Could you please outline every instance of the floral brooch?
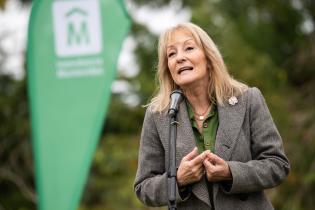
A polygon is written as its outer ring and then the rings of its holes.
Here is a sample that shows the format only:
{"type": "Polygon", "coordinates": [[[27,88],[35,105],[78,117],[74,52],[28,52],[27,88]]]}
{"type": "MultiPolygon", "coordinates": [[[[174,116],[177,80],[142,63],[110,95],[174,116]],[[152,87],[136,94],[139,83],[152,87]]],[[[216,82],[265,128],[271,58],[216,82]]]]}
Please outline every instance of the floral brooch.
{"type": "Polygon", "coordinates": [[[238,99],[234,96],[233,96],[229,98],[228,103],[233,106],[238,103],[238,99]]]}

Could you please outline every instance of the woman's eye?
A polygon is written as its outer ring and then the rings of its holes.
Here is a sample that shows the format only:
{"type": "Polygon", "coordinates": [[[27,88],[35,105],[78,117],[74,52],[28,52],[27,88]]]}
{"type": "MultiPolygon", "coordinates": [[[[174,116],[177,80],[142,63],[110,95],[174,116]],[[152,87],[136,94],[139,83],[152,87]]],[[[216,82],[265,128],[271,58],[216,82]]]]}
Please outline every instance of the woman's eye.
{"type": "Polygon", "coordinates": [[[189,51],[195,49],[192,47],[187,47],[186,50],[189,51]]]}
{"type": "Polygon", "coordinates": [[[172,52],[168,54],[168,57],[171,57],[176,53],[172,52]]]}

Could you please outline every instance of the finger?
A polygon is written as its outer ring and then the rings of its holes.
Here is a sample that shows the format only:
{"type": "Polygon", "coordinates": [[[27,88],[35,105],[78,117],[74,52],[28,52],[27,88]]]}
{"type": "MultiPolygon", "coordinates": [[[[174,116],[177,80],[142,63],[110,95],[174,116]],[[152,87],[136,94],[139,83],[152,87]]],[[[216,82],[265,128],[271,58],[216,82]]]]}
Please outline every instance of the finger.
{"type": "Polygon", "coordinates": [[[213,177],[212,171],[212,167],[213,167],[211,163],[209,161],[205,160],[203,163],[205,168],[205,173],[208,181],[213,181],[212,178],[213,180],[212,176],[213,177]]]}
{"type": "Polygon", "coordinates": [[[196,146],[190,153],[183,157],[185,158],[182,159],[187,160],[191,160],[195,158],[197,155],[198,157],[198,150],[196,146]]]}
{"type": "Polygon", "coordinates": [[[207,158],[212,164],[217,165],[221,165],[225,163],[225,161],[221,158],[215,154],[213,153],[209,153],[211,154],[207,154],[207,158]]]}
{"type": "Polygon", "coordinates": [[[207,151],[207,157],[210,158],[215,158],[213,157],[217,155],[215,154],[214,153],[209,151],[208,153],[207,151]]]}
{"type": "Polygon", "coordinates": [[[209,160],[207,159],[206,158],[203,162],[203,166],[204,165],[206,169],[210,167],[211,164],[209,160]]]}
{"type": "Polygon", "coordinates": [[[201,164],[205,159],[207,154],[208,153],[204,152],[194,158],[191,162],[193,166],[194,165],[201,164]]]}
{"type": "Polygon", "coordinates": [[[195,175],[199,173],[202,169],[202,164],[196,165],[192,165],[190,162],[189,167],[188,169],[187,169],[190,173],[195,175]]]}
{"type": "Polygon", "coordinates": [[[209,155],[213,153],[209,150],[206,150],[204,151],[200,154],[204,155],[204,158],[209,155]]]}
{"type": "Polygon", "coordinates": [[[203,173],[204,169],[204,168],[203,164],[200,164],[196,166],[196,171],[199,173],[203,173]]]}
{"type": "Polygon", "coordinates": [[[196,180],[200,180],[201,177],[205,174],[205,170],[202,164],[199,168],[198,166],[197,172],[196,170],[195,177],[198,179],[196,180]]]}
{"type": "Polygon", "coordinates": [[[214,171],[215,167],[210,161],[206,159],[206,160],[203,161],[203,165],[205,166],[206,172],[211,173],[214,171]]]}

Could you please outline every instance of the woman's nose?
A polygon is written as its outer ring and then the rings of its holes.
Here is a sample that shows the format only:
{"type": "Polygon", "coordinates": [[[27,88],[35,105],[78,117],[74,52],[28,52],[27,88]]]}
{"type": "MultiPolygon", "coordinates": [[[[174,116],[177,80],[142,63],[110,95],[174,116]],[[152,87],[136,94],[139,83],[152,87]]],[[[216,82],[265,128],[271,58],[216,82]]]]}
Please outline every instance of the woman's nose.
{"type": "Polygon", "coordinates": [[[185,55],[181,52],[178,52],[176,59],[177,62],[180,63],[186,60],[186,59],[185,55]]]}

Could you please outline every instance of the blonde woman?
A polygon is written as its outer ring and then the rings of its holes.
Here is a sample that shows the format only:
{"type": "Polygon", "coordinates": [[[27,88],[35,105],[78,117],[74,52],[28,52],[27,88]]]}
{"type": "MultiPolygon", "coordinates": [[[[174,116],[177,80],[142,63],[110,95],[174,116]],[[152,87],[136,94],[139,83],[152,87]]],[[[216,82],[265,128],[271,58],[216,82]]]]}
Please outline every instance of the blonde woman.
{"type": "Polygon", "coordinates": [[[257,88],[250,88],[246,85],[233,79],[229,74],[220,53],[211,38],[197,25],[190,23],[182,23],[165,31],[160,37],[158,52],[159,58],[157,76],[159,83],[158,92],[149,105],[146,112],[143,124],[139,152],[138,168],[135,180],[134,190],[139,199],[148,206],[166,206],[168,202],[167,189],[168,145],[169,119],[167,113],[170,100],[170,93],[176,89],[181,89],[186,99],[180,104],[178,116],[179,125],[177,132],[176,158],[177,166],[177,209],[214,209],[218,210],[243,209],[268,210],[274,208],[264,194],[265,189],[277,186],[289,174],[289,162],[284,152],[281,138],[273,121],[263,97],[257,88]]]}

